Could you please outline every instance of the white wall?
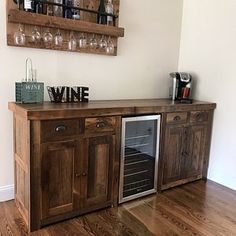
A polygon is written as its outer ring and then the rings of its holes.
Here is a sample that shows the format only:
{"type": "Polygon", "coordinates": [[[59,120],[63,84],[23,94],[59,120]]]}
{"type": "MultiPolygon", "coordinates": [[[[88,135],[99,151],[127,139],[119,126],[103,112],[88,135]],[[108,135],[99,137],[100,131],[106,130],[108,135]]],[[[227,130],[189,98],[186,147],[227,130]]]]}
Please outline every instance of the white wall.
{"type": "Polygon", "coordinates": [[[146,3],[142,0],[121,0],[120,17],[120,25],[125,28],[125,37],[119,40],[118,57],[110,57],[87,54],[82,54],[50,51],[33,49],[25,49],[10,47],[6,47],[6,31],[5,20],[6,16],[5,7],[5,1],[0,1],[0,100],[1,122],[1,137],[0,148],[1,152],[0,161],[0,189],[8,189],[13,183],[12,123],[12,114],[8,111],[7,106],[8,101],[14,100],[14,82],[20,80],[24,77],[25,69],[24,65],[26,57],[31,57],[35,66],[38,71],[38,79],[45,82],[46,85],[86,85],[90,87],[90,99],[116,99],[166,97],[168,92],[168,83],[164,82],[167,80],[169,72],[177,70],[178,66],[179,49],[181,25],[182,9],[182,0],[150,0],[146,3]]]}
{"type": "Polygon", "coordinates": [[[236,66],[236,0],[184,0],[182,30],[179,65],[179,69],[183,71],[188,71],[194,74],[197,79],[196,98],[203,100],[211,101],[217,103],[217,108],[215,112],[209,171],[208,177],[213,180],[236,190],[236,140],[235,136],[236,130],[236,107],[235,109],[236,94],[235,90],[236,86],[236,78],[235,74],[236,66]]]}

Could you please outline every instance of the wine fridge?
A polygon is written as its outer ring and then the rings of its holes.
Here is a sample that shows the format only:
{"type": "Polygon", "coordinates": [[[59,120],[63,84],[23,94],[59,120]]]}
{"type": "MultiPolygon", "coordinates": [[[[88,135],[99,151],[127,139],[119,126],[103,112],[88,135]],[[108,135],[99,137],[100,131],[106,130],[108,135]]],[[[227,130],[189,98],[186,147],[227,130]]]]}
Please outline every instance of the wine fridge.
{"type": "Polygon", "coordinates": [[[121,152],[120,182],[119,185],[119,203],[125,202],[133,199],[153,193],[157,192],[157,177],[159,149],[160,123],[161,115],[148,115],[146,116],[128,117],[122,119],[122,129],[121,152]]]}

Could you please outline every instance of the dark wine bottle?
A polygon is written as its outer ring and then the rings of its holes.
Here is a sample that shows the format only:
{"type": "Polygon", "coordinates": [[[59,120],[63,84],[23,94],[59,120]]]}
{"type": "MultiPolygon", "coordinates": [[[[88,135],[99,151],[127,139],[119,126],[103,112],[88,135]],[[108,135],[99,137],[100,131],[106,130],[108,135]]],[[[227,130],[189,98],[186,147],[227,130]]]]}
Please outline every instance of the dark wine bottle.
{"type": "Polygon", "coordinates": [[[63,4],[67,6],[64,8],[63,14],[64,18],[72,19],[73,13],[71,7],[73,7],[73,0],[63,0],[63,4]]]}
{"type": "Polygon", "coordinates": [[[35,12],[34,0],[24,0],[24,10],[28,12],[35,12]]]}
{"type": "Polygon", "coordinates": [[[43,14],[43,5],[45,5],[41,2],[36,2],[35,8],[35,12],[39,14],[43,14]]]}
{"type": "Polygon", "coordinates": [[[23,0],[13,0],[14,3],[18,5],[18,8],[19,10],[23,10],[23,0]]]}
{"type": "Polygon", "coordinates": [[[97,23],[100,24],[107,24],[107,16],[102,14],[105,13],[106,13],[105,3],[104,0],[100,0],[100,4],[98,10],[99,14],[98,12],[97,23]]]}

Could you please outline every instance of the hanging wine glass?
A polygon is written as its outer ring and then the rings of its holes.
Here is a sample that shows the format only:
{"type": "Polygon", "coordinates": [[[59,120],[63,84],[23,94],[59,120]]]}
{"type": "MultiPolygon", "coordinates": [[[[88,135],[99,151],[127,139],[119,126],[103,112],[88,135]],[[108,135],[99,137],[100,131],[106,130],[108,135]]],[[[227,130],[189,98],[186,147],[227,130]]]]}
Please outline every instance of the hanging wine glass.
{"type": "Polygon", "coordinates": [[[107,46],[107,42],[104,35],[102,35],[101,40],[99,42],[99,46],[100,48],[105,50],[107,46]]]}
{"type": "Polygon", "coordinates": [[[41,36],[40,32],[39,32],[37,27],[35,26],[32,32],[31,33],[31,41],[35,43],[36,43],[40,42],[41,38],[41,36]]]}
{"type": "Polygon", "coordinates": [[[84,33],[82,33],[79,40],[79,47],[82,48],[86,48],[87,46],[87,39],[84,35],[84,33]]]}
{"type": "Polygon", "coordinates": [[[90,48],[95,49],[97,48],[98,44],[97,40],[95,36],[95,34],[93,34],[91,39],[90,40],[89,44],[90,48]]]}
{"type": "Polygon", "coordinates": [[[58,29],[57,33],[55,35],[54,40],[54,44],[57,46],[62,46],[63,42],[63,38],[61,33],[59,29],[58,29]]]}
{"type": "Polygon", "coordinates": [[[49,44],[53,41],[53,35],[50,33],[49,28],[47,28],[43,35],[43,39],[44,43],[49,44]]]}
{"type": "Polygon", "coordinates": [[[23,27],[21,24],[19,24],[18,29],[18,31],[14,33],[14,41],[15,45],[17,45],[21,46],[25,45],[26,41],[26,37],[24,32],[23,27]]]}
{"type": "Polygon", "coordinates": [[[70,37],[68,44],[68,49],[72,51],[75,51],[77,47],[77,41],[75,37],[74,36],[73,32],[71,32],[70,37]]]}
{"type": "Polygon", "coordinates": [[[109,37],[107,42],[106,53],[109,54],[114,54],[115,51],[115,47],[113,42],[110,36],[109,37]]]}

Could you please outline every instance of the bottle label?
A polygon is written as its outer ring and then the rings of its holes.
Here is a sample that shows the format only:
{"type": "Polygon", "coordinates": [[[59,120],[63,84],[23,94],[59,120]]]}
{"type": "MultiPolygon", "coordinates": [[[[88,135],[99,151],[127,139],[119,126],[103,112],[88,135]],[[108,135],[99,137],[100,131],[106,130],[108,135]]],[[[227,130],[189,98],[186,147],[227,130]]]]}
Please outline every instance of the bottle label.
{"type": "Polygon", "coordinates": [[[27,9],[32,9],[32,0],[25,0],[24,4],[24,8],[27,9]]]}

